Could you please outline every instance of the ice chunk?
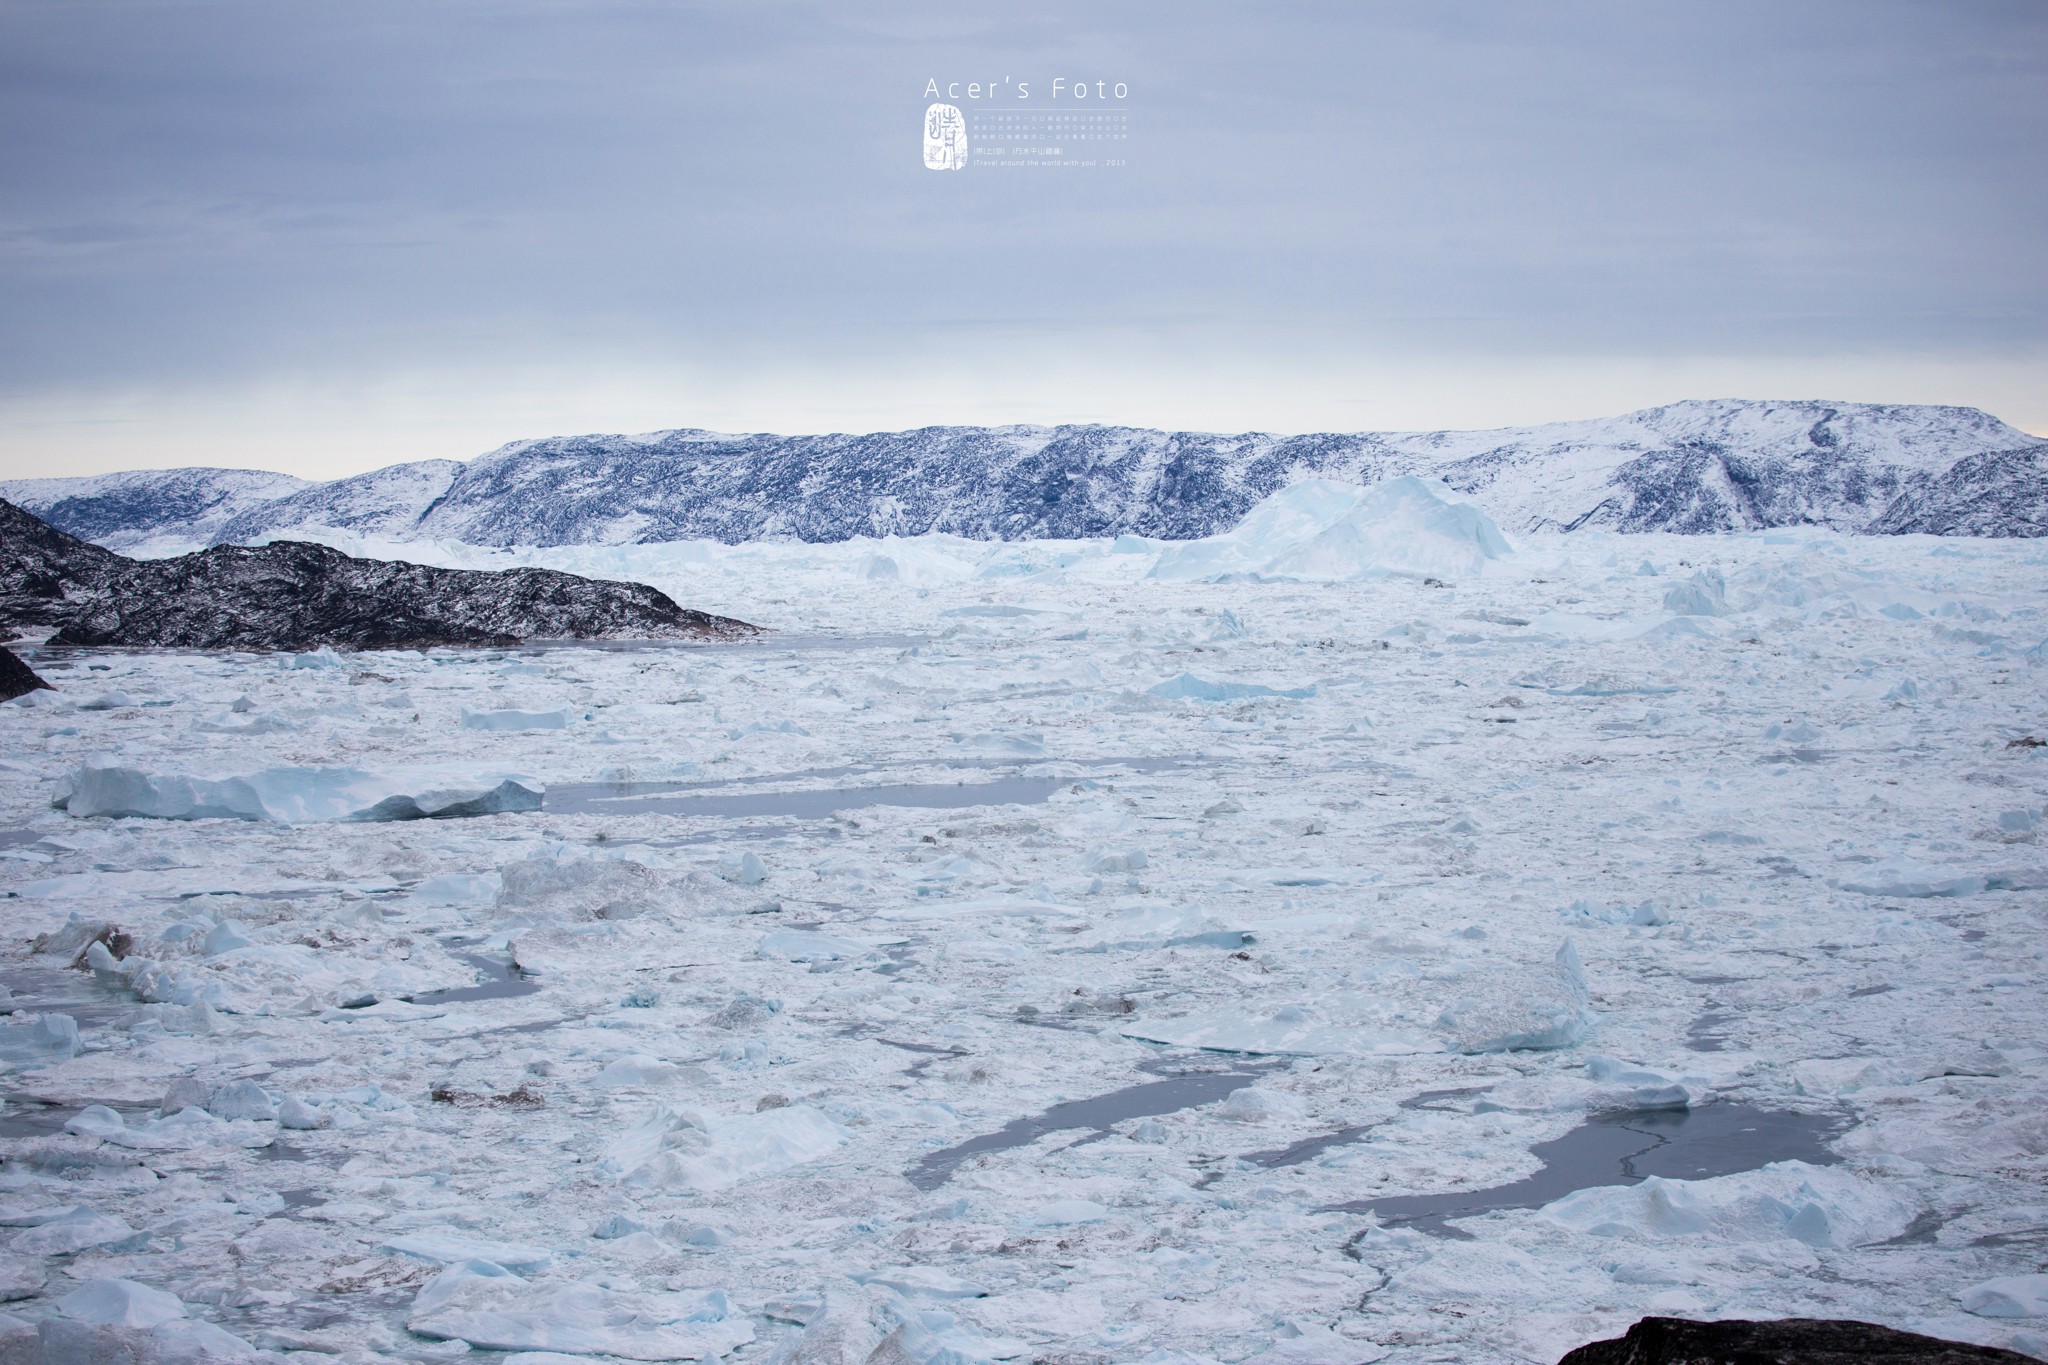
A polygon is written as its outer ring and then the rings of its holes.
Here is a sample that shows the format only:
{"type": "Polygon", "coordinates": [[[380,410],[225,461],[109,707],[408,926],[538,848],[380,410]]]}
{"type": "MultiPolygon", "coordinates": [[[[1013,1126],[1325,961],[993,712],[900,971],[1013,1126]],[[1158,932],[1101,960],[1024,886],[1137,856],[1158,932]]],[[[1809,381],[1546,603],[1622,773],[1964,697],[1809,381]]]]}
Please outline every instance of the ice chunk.
{"type": "Polygon", "coordinates": [[[1718,616],[1727,614],[1726,584],[1718,570],[1706,569],[1695,572],[1690,578],[1667,591],[1663,603],[1665,610],[1680,616],[1718,616]]]}
{"type": "Polygon", "coordinates": [[[674,1191],[714,1191],[813,1161],[842,1145],[849,1138],[846,1130],[809,1105],[796,1105],[729,1118],[672,1109],[663,1105],[613,1143],[601,1168],[628,1185],[674,1191]]]}
{"type": "Polygon", "coordinates": [[[1225,701],[1264,697],[1303,699],[1314,696],[1317,690],[1313,685],[1297,689],[1276,689],[1264,685],[1210,681],[1202,679],[1191,673],[1184,673],[1148,688],[1148,695],[1171,699],[1206,701],[1225,701]]]}
{"type": "Polygon", "coordinates": [[[932,1266],[899,1266],[853,1275],[855,1281],[886,1287],[904,1295],[943,1300],[985,1297],[990,1291],[986,1286],[953,1275],[932,1266]]]}
{"type": "Polygon", "coordinates": [[[329,670],[346,668],[347,664],[337,654],[331,646],[322,646],[313,651],[289,655],[287,668],[293,670],[329,670]]]}
{"type": "Polygon", "coordinates": [[[1036,1209],[1026,1217],[1026,1222],[1035,1226],[1046,1227],[1068,1226],[1102,1221],[1108,1217],[1110,1211],[1101,1204],[1081,1199],[1066,1199],[1051,1202],[1036,1209]]]}
{"type": "Polygon", "coordinates": [[[540,809],[543,786],[530,778],[494,774],[452,780],[449,774],[393,772],[379,773],[344,767],[276,767],[241,776],[206,777],[178,774],[152,775],[101,757],[87,763],[74,775],[65,809],[74,816],[136,817],[187,820],[219,818],[297,824],[345,821],[396,821],[427,818],[456,818],[540,809]]]}
{"type": "Polygon", "coordinates": [[[776,1357],[776,1365],[864,1365],[874,1353],[880,1338],[863,1304],[851,1294],[827,1292],[805,1316],[805,1330],[776,1357]]]}
{"type": "Polygon", "coordinates": [[[1586,1234],[1647,1240],[1700,1237],[1741,1242],[1783,1237],[1818,1247],[1856,1246],[1897,1234],[1910,1220],[1911,1210],[1882,1183],[1837,1169],[1792,1161],[1771,1164],[1756,1171],[1691,1181],[1651,1177],[1633,1186],[1604,1186],[1580,1190],[1542,1208],[1541,1218],[1586,1234]]]}
{"type": "Polygon", "coordinates": [[[463,708],[460,724],[463,729],[485,731],[563,730],[570,722],[570,714],[564,710],[535,711],[505,710],[481,711],[463,708]]]}
{"type": "Polygon", "coordinates": [[[409,899],[424,904],[488,904],[496,899],[503,887],[503,878],[497,873],[477,874],[448,874],[423,881],[412,889],[409,899]]]}
{"type": "Polygon", "coordinates": [[[498,908],[546,910],[552,917],[615,920],[633,918],[658,906],[664,884],[660,875],[642,863],[618,857],[594,857],[549,853],[512,863],[502,868],[496,902],[498,908]]]}
{"type": "Polygon", "coordinates": [[[135,1229],[118,1217],[98,1213],[81,1204],[59,1216],[19,1234],[9,1242],[10,1249],[20,1254],[49,1256],[71,1254],[87,1249],[124,1243],[137,1236],[135,1229]]]}
{"type": "Polygon", "coordinates": [[[649,1088],[674,1084],[685,1075],[684,1069],[646,1054],[633,1054],[612,1061],[599,1072],[595,1083],[608,1088],[636,1087],[649,1088]]]}
{"type": "Polygon", "coordinates": [[[277,1120],[281,1128],[298,1131],[312,1131],[327,1126],[330,1120],[324,1112],[294,1096],[286,1096],[280,1101],[277,1111],[277,1120]]]}
{"type": "Polygon", "coordinates": [[[760,884],[767,877],[767,868],[761,859],[752,851],[729,853],[721,857],[716,868],[717,874],[720,878],[738,885],[751,886],[760,884]]]}
{"type": "Polygon", "coordinates": [[[152,1332],[165,1365],[197,1365],[203,1362],[252,1358],[258,1355],[257,1349],[244,1339],[202,1319],[188,1317],[167,1321],[158,1325],[152,1332]]]}
{"type": "Polygon", "coordinates": [[[242,1120],[227,1122],[202,1109],[186,1108],[175,1114],[130,1127],[116,1110],[92,1104],[64,1124],[66,1131],[132,1149],[150,1151],[182,1151],[221,1146],[258,1148],[271,1145],[275,1132],[266,1125],[242,1120]]]}
{"type": "Polygon", "coordinates": [[[1573,942],[1567,938],[1549,968],[1530,972],[1502,973],[1489,980],[1484,993],[1469,994],[1445,1010],[1437,1022],[1454,1050],[1469,1053],[1557,1049],[1577,1043],[1594,1019],[1589,1009],[1590,996],[1573,942]]]}
{"type": "Polygon", "coordinates": [[[212,957],[248,946],[251,941],[241,927],[231,920],[223,920],[205,933],[201,943],[201,951],[207,956],[212,957]]]}
{"type": "Polygon", "coordinates": [[[1964,1310],[1980,1316],[2005,1318],[2048,1316],[2048,1275],[2039,1273],[1995,1278],[1982,1282],[1964,1291],[1960,1296],[1964,1310]]]}
{"type": "Polygon", "coordinates": [[[239,1120],[272,1121],[277,1118],[277,1107],[260,1085],[252,1080],[241,1080],[220,1088],[209,1097],[205,1105],[206,1111],[217,1118],[230,1121],[239,1120]]]}
{"type": "Polygon", "coordinates": [[[1301,1004],[1289,1004],[1269,1013],[1239,1008],[1192,1014],[1176,1018],[1136,1021],[1120,1029],[1124,1036],[1173,1045],[1252,1055],[1406,1055],[1443,1051],[1443,1044],[1417,1031],[1368,1024],[1348,1025],[1323,1021],[1301,1004]]]}
{"type": "Polygon", "coordinates": [[[48,1014],[26,1020],[17,1014],[0,1026],[0,1071],[28,1069],[50,1065],[78,1055],[83,1045],[73,1016],[59,1014],[48,1014]]]}
{"type": "Polygon", "coordinates": [[[626,1293],[587,1282],[543,1289],[496,1266],[473,1264],[450,1267],[422,1290],[405,1325],[418,1335],[466,1342],[487,1350],[559,1352],[651,1361],[700,1360],[723,1356],[754,1339],[751,1322],[718,1291],[682,1293],[626,1293]]]}
{"type": "Polygon", "coordinates": [[[1084,870],[1097,875],[1121,875],[1143,870],[1148,866],[1148,856],[1143,849],[1094,849],[1084,859],[1084,870]]]}
{"type": "Polygon", "coordinates": [[[1895,857],[1859,870],[1834,882],[1842,890],[1870,895],[1906,898],[1952,898],[1974,895],[1986,890],[1986,878],[1962,873],[1954,869],[1928,866],[1903,857],[1895,857]]]}
{"type": "MultiPolygon", "coordinates": [[[[0,1256],[0,1302],[11,1302],[34,1297],[42,1292],[47,1280],[43,1267],[21,1256],[0,1256]]],[[[6,1359],[4,1341],[0,1339],[0,1360],[6,1359]]]]}
{"type": "Polygon", "coordinates": [[[57,1301],[58,1310],[73,1320],[99,1325],[148,1329],[186,1315],[185,1306],[176,1296],[127,1279],[101,1278],[89,1280],[57,1301]]]}
{"type": "Polygon", "coordinates": [[[1296,1096],[1257,1087],[1245,1087],[1235,1091],[1215,1107],[1217,1116],[1234,1122],[1249,1123],[1266,1123],[1301,1118],[1307,1113],[1306,1105],[1296,1096]]]}
{"type": "Polygon", "coordinates": [[[1439,481],[1403,475],[1363,489],[1325,480],[1306,480],[1272,495],[1251,510],[1232,532],[1170,546],[1158,556],[1149,577],[1178,582],[1215,581],[1234,576],[1315,581],[1348,581],[1393,574],[1465,578],[1480,573],[1488,561],[1512,554],[1511,547],[1483,511],[1439,481]]]}
{"type": "Polygon", "coordinates": [[[852,959],[869,955],[873,951],[868,945],[852,940],[814,932],[794,930],[780,930],[765,935],[756,947],[759,957],[796,962],[819,962],[852,959]]]}
{"type": "Polygon", "coordinates": [[[388,1239],[380,1244],[380,1249],[445,1265],[456,1265],[468,1261],[487,1261],[515,1273],[543,1269],[554,1257],[549,1249],[529,1245],[495,1241],[474,1236],[461,1230],[447,1227],[427,1227],[388,1239]]]}

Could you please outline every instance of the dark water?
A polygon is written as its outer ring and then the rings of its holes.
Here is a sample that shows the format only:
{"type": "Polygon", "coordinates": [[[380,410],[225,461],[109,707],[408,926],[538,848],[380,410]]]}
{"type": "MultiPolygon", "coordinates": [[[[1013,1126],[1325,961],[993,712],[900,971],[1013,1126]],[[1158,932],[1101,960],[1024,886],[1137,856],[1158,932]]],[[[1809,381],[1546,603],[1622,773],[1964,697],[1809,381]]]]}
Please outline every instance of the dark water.
{"type": "Polygon", "coordinates": [[[43,958],[30,964],[13,966],[0,973],[0,981],[12,994],[12,1001],[3,1008],[39,1014],[55,1013],[71,1015],[81,1030],[129,1022],[135,1018],[140,1005],[133,993],[102,984],[92,972],[53,965],[61,959],[43,958]]]}
{"type": "Polygon", "coordinates": [[[925,1156],[908,1173],[912,1185],[929,1192],[948,1181],[962,1163],[978,1155],[1025,1146],[1052,1132],[1085,1128],[1103,1134],[1120,1122],[1170,1113],[1220,1100],[1260,1078],[1262,1071],[1232,1071],[1189,1074],[1127,1087],[1101,1096],[1054,1105],[1040,1115],[1015,1120],[1000,1130],[925,1156]]]}
{"type": "Polygon", "coordinates": [[[456,957],[476,968],[485,979],[483,983],[475,986],[451,988],[404,997],[409,1004],[434,1005],[521,997],[540,990],[539,984],[526,978],[512,963],[477,954],[457,953],[456,957]]]}
{"type": "Polygon", "coordinates": [[[1733,1013],[1714,1011],[1703,1014],[1689,1026],[1685,1045],[1690,1050],[1701,1052],[1715,1052],[1724,1050],[1726,1039],[1721,1030],[1736,1017],[1733,1013]]]}
{"type": "Polygon", "coordinates": [[[545,809],[552,813],[658,814],[688,818],[739,819],[770,817],[823,820],[842,810],[877,806],[928,808],[959,808],[998,804],[1033,804],[1043,802],[1073,779],[1007,777],[990,782],[967,784],[909,784],[802,791],[624,798],[599,796],[580,785],[554,787],[546,795],[545,809]]]}
{"type": "Polygon", "coordinates": [[[5,1112],[0,1112],[0,1139],[17,1140],[54,1136],[64,1132],[66,1123],[91,1103],[99,1103],[120,1113],[125,1121],[132,1125],[145,1120],[154,1114],[154,1106],[129,1103],[108,1104],[104,1101],[57,1104],[16,1098],[10,1098],[5,1112]]]}
{"type": "Polygon", "coordinates": [[[1840,1160],[1826,1144],[1846,1126],[1839,1118],[1721,1103],[1695,1109],[1595,1116],[1564,1136],[1530,1148],[1545,1164],[1538,1172],[1517,1182],[1479,1190],[1427,1195],[1399,1195],[1350,1201],[1331,1207],[1335,1210],[1376,1213],[1383,1225],[1407,1226],[1439,1236],[1470,1237],[1445,1221],[1501,1210],[1537,1208],[1583,1188],[1634,1184],[1649,1177],[1694,1180],[1749,1171],[1777,1161],[1799,1160],[1822,1166],[1840,1160]]]}
{"type": "Polygon", "coordinates": [[[1379,1125],[1363,1125],[1342,1129],[1332,1133],[1302,1140],[1282,1148],[1250,1153],[1241,1158],[1268,1169],[1305,1163],[1331,1149],[1361,1141],[1379,1125]]]}

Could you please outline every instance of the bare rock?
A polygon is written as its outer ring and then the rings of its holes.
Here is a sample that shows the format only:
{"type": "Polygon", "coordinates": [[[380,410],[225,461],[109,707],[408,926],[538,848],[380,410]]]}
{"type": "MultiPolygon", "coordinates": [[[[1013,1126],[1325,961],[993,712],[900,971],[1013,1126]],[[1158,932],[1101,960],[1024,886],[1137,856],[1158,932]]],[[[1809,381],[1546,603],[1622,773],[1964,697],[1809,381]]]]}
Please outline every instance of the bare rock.
{"type": "Polygon", "coordinates": [[[1561,1358],[1559,1365],[1862,1365],[1866,1362],[1891,1362],[1895,1365],[1990,1365],[1993,1361],[2022,1365],[2031,1358],[2006,1350],[1943,1340],[1860,1321],[1803,1319],[1701,1322],[1649,1316],[1633,1325],[1623,1337],[1581,1345],[1561,1358]]]}

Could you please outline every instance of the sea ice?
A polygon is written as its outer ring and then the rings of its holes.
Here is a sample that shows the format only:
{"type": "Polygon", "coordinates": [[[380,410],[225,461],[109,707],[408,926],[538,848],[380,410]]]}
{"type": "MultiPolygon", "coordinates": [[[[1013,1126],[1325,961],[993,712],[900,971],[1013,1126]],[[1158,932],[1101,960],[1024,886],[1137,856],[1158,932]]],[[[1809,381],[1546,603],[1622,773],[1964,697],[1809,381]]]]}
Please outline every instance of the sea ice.
{"type": "Polygon", "coordinates": [[[1187,672],[1147,688],[1148,695],[1175,700],[1227,701],[1266,697],[1304,699],[1315,695],[1317,689],[1312,686],[1295,689],[1277,689],[1259,684],[1208,681],[1187,672]]]}
{"type": "Polygon", "coordinates": [[[558,1352],[649,1361],[701,1360],[725,1355],[754,1339],[754,1328],[745,1315],[735,1311],[721,1292],[668,1293],[616,1291],[591,1282],[538,1286],[493,1264],[472,1261],[447,1268],[420,1292],[405,1326],[421,1336],[463,1341],[486,1350],[558,1352]]]}
{"type": "Polygon", "coordinates": [[[610,1145],[601,1169],[627,1185],[667,1191],[716,1191],[819,1159],[848,1140],[848,1132],[811,1105],[795,1105],[730,1118],[664,1106],[659,1106],[610,1145]]]}
{"type": "Polygon", "coordinates": [[[570,724],[570,713],[561,709],[542,711],[501,710],[480,711],[464,708],[461,717],[461,728],[469,730],[505,732],[563,730],[570,724]]]}
{"type": "Polygon", "coordinates": [[[1472,1053],[1568,1048],[1580,1040],[1593,1022],[1588,988],[1574,944],[1567,938],[1548,969],[1497,972],[1466,986],[1458,1001],[1445,1009],[1437,1021],[1453,1051],[1472,1053]]]}
{"type": "Polygon", "coordinates": [[[386,1239],[381,1245],[381,1249],[449,1266],[471,1261],[488,1261],[516,1274],[533,1272],[546,1267],[553,1260],[553,1253],[545,1248],[480,1238],[458,1229],[442,1227],[427,1227],[386,1239]]]}

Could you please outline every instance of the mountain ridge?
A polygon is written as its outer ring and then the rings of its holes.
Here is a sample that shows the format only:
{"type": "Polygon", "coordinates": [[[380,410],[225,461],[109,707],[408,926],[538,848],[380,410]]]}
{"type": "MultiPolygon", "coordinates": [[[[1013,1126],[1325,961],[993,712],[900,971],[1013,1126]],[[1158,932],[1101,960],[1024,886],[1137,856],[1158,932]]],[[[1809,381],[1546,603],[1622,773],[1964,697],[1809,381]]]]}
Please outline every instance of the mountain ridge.
{"type": "Polygon", "coordinates": [[[0,492],[75,534],[111,545],[256,543],[321,527],[396,539],[452,539],[485,546],[608,544],[691,539],[837,541],[858,536],[947,532],[989,541],[1133,534],[1187,540],[1230,528],[1258,499],[1306,477],[1369,483],[1407,473],[1439,478],[1475,500],[1509,532],[1595,530],[1707,534],[1813,524],[1848,532],[2037,536],[2048,532],[2048,444],[1968,407],[1723,399],[1691,400],[1606,418],[1474,431],[1275,434],[1192,432],[1091,424],[926,427],[896,432],[791,436],[682,428],[632,435],[597,434],[518,440],[467,461],[426,460],[316,484],[248,471],[184,470],[0,483],[0,492]]]}

